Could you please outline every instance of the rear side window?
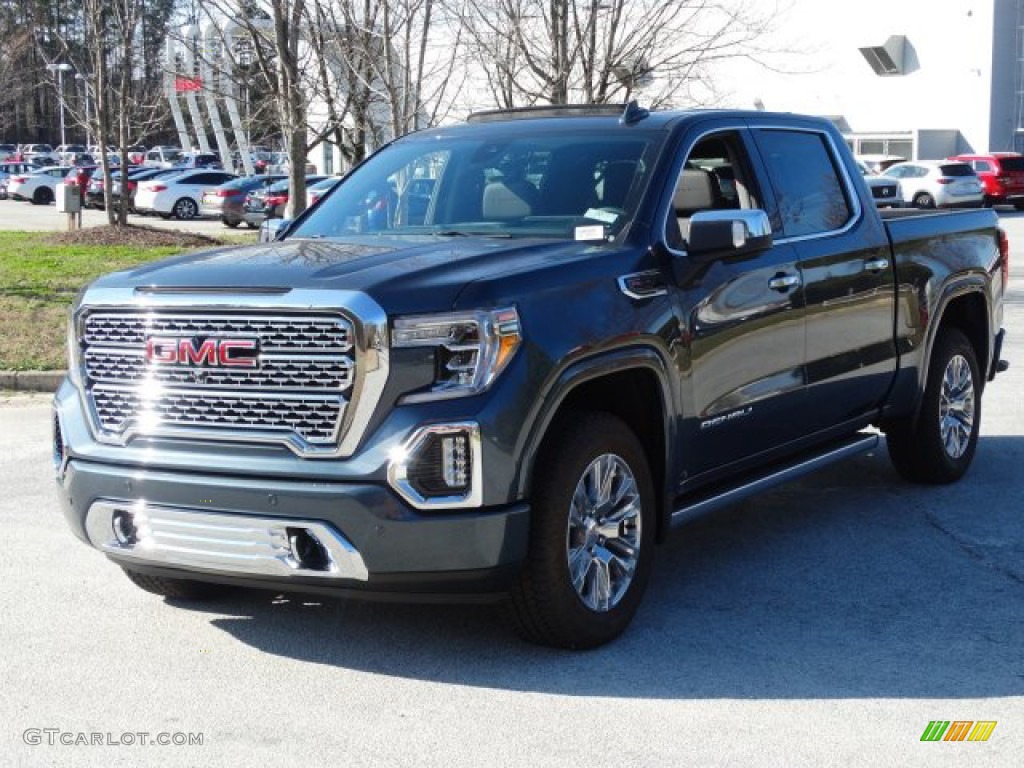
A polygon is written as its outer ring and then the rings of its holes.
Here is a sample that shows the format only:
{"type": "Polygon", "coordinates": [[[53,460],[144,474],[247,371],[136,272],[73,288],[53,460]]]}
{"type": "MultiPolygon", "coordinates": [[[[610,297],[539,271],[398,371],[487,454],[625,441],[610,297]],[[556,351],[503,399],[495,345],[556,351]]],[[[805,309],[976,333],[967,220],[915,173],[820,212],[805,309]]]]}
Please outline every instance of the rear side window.
{"type": "Polygon", "coordinates": [[[939,169],[942,175],[952,177],[974,176],[976,172],[966,163],[953,163],[941,165],[939,169]]]}
{"type": "Polygon", "coordinates": [[[1001,157],[999,160],[999,164],[1002,170],[1008,172],[1024,172],[1024,157],[1001,157]]]}
{"type": "Polygon", "coordinates": [[[773,226],[780,228],[786,237],[803,236],[829,232],[842,228],[852,217],[852,207],[839,173],[836,161],[824,135],[819,133],[770,129],[756,130],[757,141],[768,169],[775,192],[778,214],[773,226]]]}

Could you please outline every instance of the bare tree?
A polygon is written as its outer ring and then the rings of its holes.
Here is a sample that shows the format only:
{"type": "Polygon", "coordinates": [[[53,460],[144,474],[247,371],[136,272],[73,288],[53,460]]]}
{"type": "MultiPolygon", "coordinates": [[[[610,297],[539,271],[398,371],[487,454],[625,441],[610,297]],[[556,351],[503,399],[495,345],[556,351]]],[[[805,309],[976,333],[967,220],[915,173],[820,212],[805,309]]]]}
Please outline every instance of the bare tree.
{"type": "Polygon", "coordinates": [[[495,103],[503,107],[539,104],[627,102],[641,87],[649,106],[703,105],[716,98],[708,66],[726,58],[758,58],[767,54],[759,45],[778,9],[748,0],[466,0],[460,7],[463,27],[473,49],[472,59],[495,103]]]}

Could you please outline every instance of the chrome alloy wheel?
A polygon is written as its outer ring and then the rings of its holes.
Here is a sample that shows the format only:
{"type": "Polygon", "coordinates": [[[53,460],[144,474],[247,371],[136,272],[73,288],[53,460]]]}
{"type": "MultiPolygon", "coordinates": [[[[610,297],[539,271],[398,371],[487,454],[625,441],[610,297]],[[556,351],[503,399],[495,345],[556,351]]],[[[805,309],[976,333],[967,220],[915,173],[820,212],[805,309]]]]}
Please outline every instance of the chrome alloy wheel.
{"type": "Polygon", "coordinates": [[[641,500],[634,473],[621,458],[612,454],[605,454],[595,459],[587,468],[577,484],[570,503],[566,542],[567,562],[571,581],[577,595],[587,608],[596,612],[606,612],[615,607],[628,590],[636,571],[641,537],[641,500]]]}
{"type": "Polygon", "coordinates": [[[973,431],[975,416],[975,394],[971,369],[967,360],[962,355],[955,355],[950,359],[943,376],[940,397],[940,430],[944,448],[949,458],[958,459],[967,451],[973,431]]]}

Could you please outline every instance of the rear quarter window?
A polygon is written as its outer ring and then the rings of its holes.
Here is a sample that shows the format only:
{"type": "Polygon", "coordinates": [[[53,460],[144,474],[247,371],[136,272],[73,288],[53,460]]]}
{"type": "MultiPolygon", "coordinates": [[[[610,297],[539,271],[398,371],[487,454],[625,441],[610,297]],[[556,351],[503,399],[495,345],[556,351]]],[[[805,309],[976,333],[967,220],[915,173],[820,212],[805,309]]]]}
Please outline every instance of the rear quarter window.
{"type": "Polygon", "coordinates": [[[1002,170],[1006,172],[1024,172],[1024,157],[1014,157],[1012,158],[999,158],[999,164],[1002,170]]]}
{"type": "Polygon", "coordinates": [[[953,163],[941,165],[939,169],[942,175],[952,177],[974,176],[976,172],[966,163],[953,163]]]}
{"type": "Polygon", "coordinates": [[[774,129],[756,130],[756,140],[768,169],[775,194],[779,220],[773,224],[780,227],[786,237],[804,236],[833,231],[842,228],[852,217],[852,205],[838,169],[837,161],[825,136],[821,133],[774,129]]]}

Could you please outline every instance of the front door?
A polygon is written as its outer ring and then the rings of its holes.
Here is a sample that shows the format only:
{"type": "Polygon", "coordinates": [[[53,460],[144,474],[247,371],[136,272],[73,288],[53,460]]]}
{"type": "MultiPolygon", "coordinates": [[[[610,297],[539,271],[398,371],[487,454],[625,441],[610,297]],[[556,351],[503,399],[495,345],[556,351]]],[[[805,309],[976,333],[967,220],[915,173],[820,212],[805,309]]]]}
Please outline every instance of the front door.
{"type": "Polygon", "coordinates": [[[784,445],[802,434],[800,415],[805,396],[805,312],[799,255],[793,244],[781,243],[753,256],[723,258],[706,265],[692,262],[685,256],[689,219],[698,210],[763,209],[766,192],[757,185],[756,158],[744,127],[722,127],[716,130],[700,129],[692,139],[683,142],[685,158],[678,174],[666,228],[666,244],[675,253],[676,279],[672,289],[684,339],[676,359],[686,401],[679,431],[684,468],[676,491],[689,482],[784,445]]]}

